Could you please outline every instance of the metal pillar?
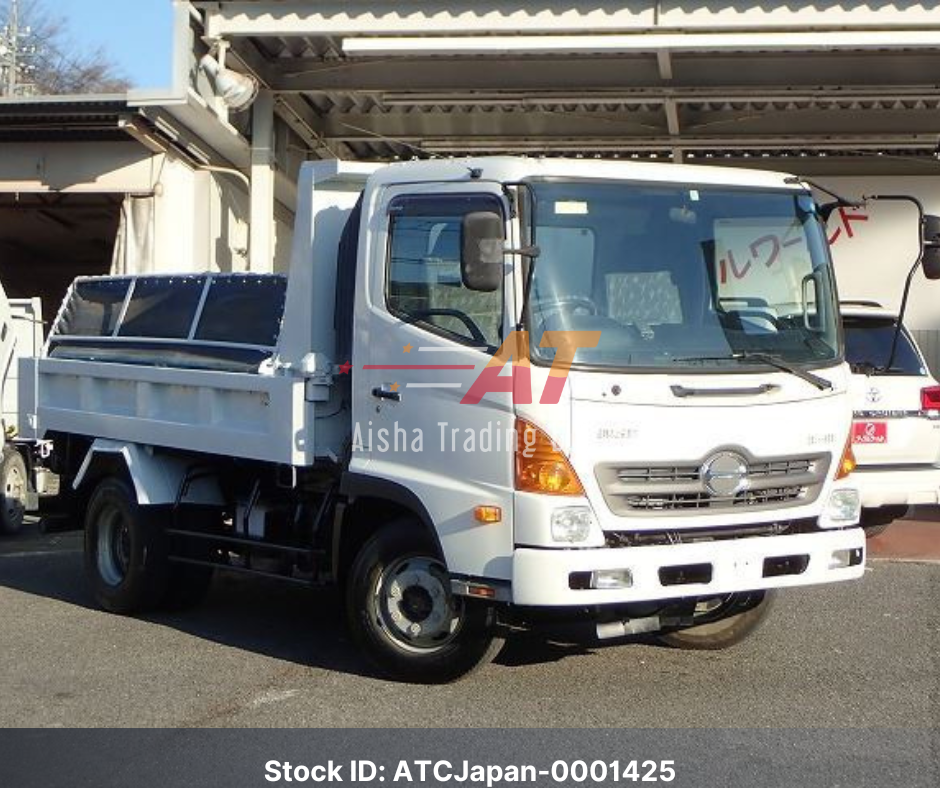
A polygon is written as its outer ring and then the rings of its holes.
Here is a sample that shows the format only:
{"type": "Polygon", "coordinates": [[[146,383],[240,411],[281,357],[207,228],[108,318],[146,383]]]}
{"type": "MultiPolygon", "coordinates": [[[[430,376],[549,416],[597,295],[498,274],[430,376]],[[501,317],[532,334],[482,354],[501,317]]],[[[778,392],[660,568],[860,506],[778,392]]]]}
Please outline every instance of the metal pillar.
{"type": "Polygon", "coordinates": [[[253,107],[251,157],[250,232],[249,270],[256,272],[269,272],[273,270],[275,247],[274,218],[275,181],[274,122],[274,98],[270,91],[261,91],[253,107]]]}

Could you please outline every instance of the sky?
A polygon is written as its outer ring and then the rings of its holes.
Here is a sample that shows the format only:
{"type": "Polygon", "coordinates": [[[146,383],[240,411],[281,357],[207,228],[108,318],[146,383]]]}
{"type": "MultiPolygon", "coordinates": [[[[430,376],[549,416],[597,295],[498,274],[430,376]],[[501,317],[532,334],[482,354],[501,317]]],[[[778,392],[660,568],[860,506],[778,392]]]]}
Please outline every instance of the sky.
{"type": "Polygon", "coordinates": [[[172,37],[172,0],[45,0],[45,6],[50,12],[66,20],[69,37],[78,46],[94,49],[100,46],[135,87],[168,87],[171,81],[172,37]]]}

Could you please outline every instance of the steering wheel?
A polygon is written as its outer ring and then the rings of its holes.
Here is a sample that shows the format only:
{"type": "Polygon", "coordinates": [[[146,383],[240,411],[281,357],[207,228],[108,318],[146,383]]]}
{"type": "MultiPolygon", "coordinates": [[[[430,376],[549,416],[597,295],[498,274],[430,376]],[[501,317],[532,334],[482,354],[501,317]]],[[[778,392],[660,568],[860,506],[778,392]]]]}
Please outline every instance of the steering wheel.
{"type": "Polygon", "coordinates": [[[463,312],[455,309],[436,308],[434,309],[428,309],[412,312],[409,316],[416,321],[421,321],[425,320],[429,317],[450,317],[458,320],[466,327],[470,334],[473,341],[485,346],[489,346],[489,343],[480,327],[470,316],[463,312]]]}
{"type": "Polygon", "coordinates": [[[758,309],[737,309],[721,313],[723,317],[722,323],[736,323],[743,328],[744,324],[748,323],[756,329],[761,329],[761,321],[765,326],[769,325],[772,332],[776,332],[780,331],[782,327],[783,319],[776,316],[768,310],[758,309]]]}
{"type": "Polygon", "coordinates": [[[532,314],[538,314],[543,320],[556,312],[568,312],[579,315],[599,315],[600,311],[597,305],[590,297],[581,295],[565,295],[549,300],[537,301],[532,304],[532,314]]]}

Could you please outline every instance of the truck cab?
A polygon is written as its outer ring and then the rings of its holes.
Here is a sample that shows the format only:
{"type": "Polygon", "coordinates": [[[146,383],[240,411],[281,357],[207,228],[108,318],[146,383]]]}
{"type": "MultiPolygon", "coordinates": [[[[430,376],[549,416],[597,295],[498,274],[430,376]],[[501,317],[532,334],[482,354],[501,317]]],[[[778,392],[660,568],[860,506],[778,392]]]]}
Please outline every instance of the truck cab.
{"type": "Polygon", "coordinates": [[[859,577],[863,570],[864,537],[858,528],[858,497],[850,482],[848,383],[828,248],[809,193],[781,175],[702,168],[586,162],[483,160],[390,166],[374,175],[365,190],[359,219],[355,297],[338,319],[350,321],[353,442],[347,482],[362,492],[397,489],[416,498],[433,530],[455,588],[517,607],[594,608],[602,635],[660,627],[663,619],[693,621],[695,605],[669,603],[699,597],[762,600],[769,589],[859,577]],[[488,275],[466,256],[471,245],[499,248],[488,275]],[[480,238],[467,222],[487,213],[500,232],[480,238]]]}

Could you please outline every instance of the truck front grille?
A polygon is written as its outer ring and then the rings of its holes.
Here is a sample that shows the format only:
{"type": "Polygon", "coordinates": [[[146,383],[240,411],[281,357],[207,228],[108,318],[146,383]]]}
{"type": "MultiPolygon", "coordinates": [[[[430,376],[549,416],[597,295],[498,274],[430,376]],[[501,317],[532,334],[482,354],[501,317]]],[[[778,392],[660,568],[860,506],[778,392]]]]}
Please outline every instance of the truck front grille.
{"type": "Polygon", "coordinates": [[[605,499],[612,512],[621,516],[650,516],[680,514],[702,510],[712,513],[740,510],[754,511],[763,509],[792,507],[812,503],[820,494],[831,460],[829,454],[795,457],[769,458],[751,458],[738,451],[747,462],[747,486],[735,495],[715,496],[709,492],[702,477],[702,468],[708,458],[696,462],[649,464],[608,463],[596,466],[595,473],[605,499]]]}
{"type": "Polygon", "coordinates": [[[801,499],[805,494],[807,488],[796,486],[763,490],[747,490],[735,496],[729,497],[712,497],[707,493],[683,493],[640,495],[627,496],[624,503],[632,509],[653,510],[667,510],[712,508],[716,506],[737,507],[745,508],[773,503],[793,501],[801,499]]]}
{"type": "Polygon", "coordinates": [[[612,548],[685,544],[704,542],[716,542],[746,538],[765,537],[811,533],[818,530],[817,520],[811,518],[797,520],[712,528],[701,528],[676,530],[612,531],[605,532],[606,546],[612,548]]]}

